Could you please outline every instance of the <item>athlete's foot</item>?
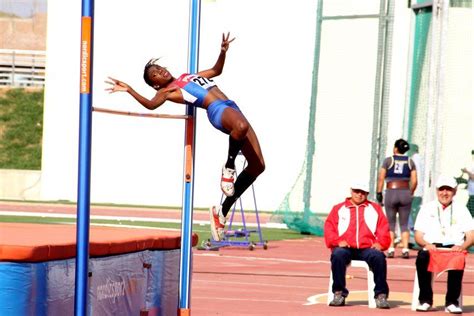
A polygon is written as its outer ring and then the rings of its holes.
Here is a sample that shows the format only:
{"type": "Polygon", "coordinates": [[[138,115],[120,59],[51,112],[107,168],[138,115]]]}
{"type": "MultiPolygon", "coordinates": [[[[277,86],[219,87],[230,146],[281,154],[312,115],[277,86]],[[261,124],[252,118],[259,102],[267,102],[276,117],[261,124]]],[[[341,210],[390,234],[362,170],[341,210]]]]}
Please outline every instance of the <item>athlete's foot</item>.
{"type": "Polygon", "coordinates": [[[225,218],[222,214],[221,210],[222,206],[221,205],[218,209],[216,206],[212,206],[209,211],[210,217],[211,234],[213,238],[213,240],[217,241],[221,241],[223,239],[224,235],[224,231],[226,219],[225,218]]]}
{"type": "Polygon", "coordinates": [[[221,184],[220,182],[222,192],[227,196],[233,196],[234,194],[234,186],[235,170],[230,168],[226,168],[224,164],[222,171],[221,184]]]}

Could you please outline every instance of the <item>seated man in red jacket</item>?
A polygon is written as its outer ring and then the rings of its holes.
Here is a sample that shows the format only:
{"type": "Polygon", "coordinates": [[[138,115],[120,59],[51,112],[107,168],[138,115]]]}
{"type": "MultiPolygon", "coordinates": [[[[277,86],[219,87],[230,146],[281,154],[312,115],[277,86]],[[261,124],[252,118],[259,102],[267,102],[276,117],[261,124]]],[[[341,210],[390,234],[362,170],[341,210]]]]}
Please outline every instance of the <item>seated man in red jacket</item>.
{"type": "Polygon", "coordinates": [[[333,278],[332,290],[335,298],[330,302],[329,306],[345,306],[345,299],[349,293],[346,287],[346,268],[352,260],[362,260],[367,262],[374,275],[375,286],[374,290],[377,308],[386,309],[390,308],[387,298],[389,293],[388,285],[386,281],[387,271],[386,259],[383,251],[389,247],[391,241],[388,221],[379,204],[366,200],[369,192],[367,183],[354,183],[351,187],[351,196],[343,202],[338,204],[333,207],[326,220],[324,228],[324,236],[327,247],[331,249],[331,266],[333,278]]]}

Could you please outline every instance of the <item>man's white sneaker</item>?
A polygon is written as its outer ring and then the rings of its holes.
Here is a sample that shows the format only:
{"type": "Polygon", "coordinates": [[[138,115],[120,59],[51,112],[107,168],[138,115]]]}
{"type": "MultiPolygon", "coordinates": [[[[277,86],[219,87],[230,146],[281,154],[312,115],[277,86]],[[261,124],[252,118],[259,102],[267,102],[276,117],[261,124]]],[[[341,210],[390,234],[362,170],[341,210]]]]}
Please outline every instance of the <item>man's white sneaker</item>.
{"type": "Polygon", "coordinates": [[[220,182],[222,192],[227,196],[233,196],[235,191],[234,188],[235,174],[235,170],[230,168],[226,168],[224,164],[222,169],[221,184],[220,182]]]}
{"type": "Polygon", "coordinates": [[[429,303],[422,303],[424,304],[419,304],[416,309],[416,311],[425,312],[430,311],[432,307],[429,303]]]}
{"type": "Polygon", "coordinates": [[[221,205],[218,209],[216,206],[212,206],[209,211],[210,215],[210,219],[211,233],[213,240],[218,241],[222,240],[224,236],[225,220],[226,222],[225,217],[221,214],[221,210],[222,206],[221,205]]]}
{"type": "Polygon", "coordinates": [[[453,314],[462,314],[463,312],[461,308],[460,307],[453,304],[450,305],[445,307],[445,312],[453,314]]]}

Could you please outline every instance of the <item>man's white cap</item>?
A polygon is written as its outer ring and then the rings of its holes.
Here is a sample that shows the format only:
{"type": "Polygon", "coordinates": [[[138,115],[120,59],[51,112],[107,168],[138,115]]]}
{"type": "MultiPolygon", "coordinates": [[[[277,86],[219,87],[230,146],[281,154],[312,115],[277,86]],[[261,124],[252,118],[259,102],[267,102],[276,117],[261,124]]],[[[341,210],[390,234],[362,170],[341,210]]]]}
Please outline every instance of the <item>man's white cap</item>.
{"type": "Polygon", "coordinates": [[[443,176],[443,175],[439,177],[436,183],[436,188],[438,189],[444,186],[449,187],[455,189],[457,185],[457,184],[456,180],[452,177],[448,176],[443,176]]]}
{"type": "Polygon", "coordinates": [[[368,183],[361,181],[353,181],[351,187],[352,190],[361,190],[366,192],[369,193],[369,187],[368,183]]]}

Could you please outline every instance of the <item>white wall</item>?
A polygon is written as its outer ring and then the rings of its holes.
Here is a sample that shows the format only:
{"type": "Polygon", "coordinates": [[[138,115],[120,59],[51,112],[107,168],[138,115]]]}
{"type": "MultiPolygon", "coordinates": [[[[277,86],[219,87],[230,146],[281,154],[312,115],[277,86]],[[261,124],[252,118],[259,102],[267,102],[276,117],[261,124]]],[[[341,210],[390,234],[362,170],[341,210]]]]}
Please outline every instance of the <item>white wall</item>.
{"type": "Polygon", "coordinates": [[[0,196],[2,199],[23,200],[39,200],[41,191],[41,171],[25,170],[0,169],[0,196]]]}
{"type": "MultiPolygon", "coordinates": [[[[216,81],[221,89],[240,106],[258,134],[268,168],[255,184],[259,209],[274,210],[291,186],[304,160],[311,81],[316,6],[316,1],[225,1],[219,0],[202,2],[200,57],[200,69],[212,66],[218,56],[222,32],[230,31],[237,39],[231,44],[224,72],[216,81]]],[[[111,116],[93,113],[92,169],[91,202],[124,203],[181,206],[182,195],[184,125],[182,121],[111,116]]],[[[94,106],[142,112],[141,107],[126,94],[106,94],[104,82],[107,76],[114,76],[128,82],[139,92],[150,97],[154,92],[142,80],[143,65],[152,57],[162,57],[161,61],[176,76],[187,70],[188,14],[188,0],[138,0],[132,5],[125,1],[96,1],[95,14],[94,72],[93,99],[94,106]]],[[[48,200],[65,199],[75,201],[77,194],[77,169],[79,102],[79,72],[80,2],[49,0],[48,5],[48,59],[45,97],[42,198],[48,200]]],[[[219,201],[221,195],[219,188],[220,169],[226,158],[227,137],[211,127],[203,110],[198,110],[197,127],[194,206],[206,207],[219,201]]],[[[170,103],[162,106],[156,113],[184,113],[184,106],[170,103]]],[[[252,202],[244,195],[243,202],[252,202]]]]}
{"type": "MultiPolygon", "coordinates": [[[[265,210],[275,210],[293,185],[305,159],[315,34],[316,0],[258,0],[212,0],[202,2],[200,54],[200,69],[212,66],[218,55],[222,31],[237,37],[229,49],[224,73],[216,79],[220,88],[239,105],[257,132],[265,156],[267,169],[255,183],[258,208],[265,210]]],[[[117,116],[93,113],[91,202],[180,206],[182,199],[184,121],[117,116]]],[[[124,80],[145,96],[151,97],[154,91],[144,83],[142,76],[144,64],[152,57],[161,57],[161,62],[176,76],[187,70],[187,57],[189,0],[137,0],[131,5],[127,0],[95,1],[95,24],[93,105],[127,111],[147,112],[128,95],[118,93],[110,95],[104,91],[104,80],[109,76],[124,80]]],[[[79,112],[80,1],[48,0],[47,72],[45,98],[42,179],[42,200],[76,200],[77,192],[79,112]]],[[[363,150],[357,150],[357,143],[350,143],[351,132],[324,133],[334,129],[334,124],[350,124],[353,117],[371,110],[372,104],[358,104],[356,99],[351,112],[337,113],[337,107],[317,115],[318,142],[316,148],[325,154],[318,157],[316,188],[323,188],[314,195],[318,211],[328,211],[329,206],[343,198],[347,192],[348,180],[367,173],[370,167],[370,139],[364,139],[363,150]],[[354,146],[341,163],[331,160],[331,148],[349,145],[354,146]],[[348,170],[346,164],[356,150],[358,162],[366,162],[361,170],[348,170]]],[[[220,201],[221,194],[219,187],[220,169],[226,158],[228,138],[210,125],[203,110],[198,109],[197,122],[194,205],[203,208],[220,201]]],[[[411,10],[406,7],[406,3],[397,1],[394,33],[390,100],[391,108],[388,136],[389,145],[402,134],[411,10]]],[[[347,14],[375,14],[379,11],[367,12],[379,0],[349,10],[346,0],[332,3],[348,10],[347,14]]],[[[354,48],[365,44],[364,34],[345,29],[340,35],[354,40],[354,48]]],[[[182,114],[186,111],[183,105],[167,103],[154,112],[182,114]]],[[[333,62],[343,59],[326,48],[321,58],[333,62]]],[[[348,89],[357,90],[358,82],[339,87],[342,95],[348,89]]],[[[377,32],[373,19],[360,29],[377,32]]],[[[340,83],[343,78],[337,72],[331,80],[321,84],[340,83]]],[[[253,202],[247,192],[243,197],[244,205],[250,208],[253,202]]],[[[371,134],[371,129],[362,129],[359,134],[371,134]]],[[[368,128],[372,127],[371,118],[366,123],[368,128]]],[[[363,68],[356,71],[375,71],[363,68]]],[[[374,93],[372,89],[360,93],[374,93]]],[[[334,43],[342,39],[335,37],[334,43]]]]}

